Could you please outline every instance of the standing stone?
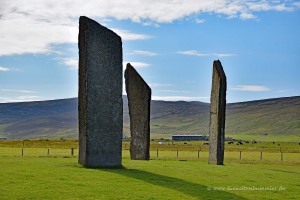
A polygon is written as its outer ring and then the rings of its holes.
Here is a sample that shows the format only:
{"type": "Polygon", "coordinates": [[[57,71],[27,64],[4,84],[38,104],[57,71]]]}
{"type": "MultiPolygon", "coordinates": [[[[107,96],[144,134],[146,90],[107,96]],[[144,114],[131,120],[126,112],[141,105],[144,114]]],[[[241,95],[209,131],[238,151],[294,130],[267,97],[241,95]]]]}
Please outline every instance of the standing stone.
{"type": "Polygon", "coordinates": [[[213,62],[213,67],[212,88],[211,93],[210,116],[209,140],[209,164],[223,165],[224,157],[224,150],[225,128],[225,122],[226,100],[226,91],[227,87],[226,76],[220,61],[218,60],[213,62]]]}
{"type": "Polygon", "coordinates": [[[149,160],[150,155],[149,151],[150,143],[150,115],[151,93],[151,89],[143,79],[133,67],[128,63],[125,72],[125,79],[128,102],[130,121],[131,140],[130,147],[130,155],[131,159],[136,160],[149,160]]]}
{"type": "Polygon", "coordinates": [[[78,96],[79,102],[79,163],[89,167],[109,167],[121,165],[122,149],[123,106],[122,101],[122,45],[121,38],[112,31],[92,20],[86,17],[80,17],[79,24],[79,92],[78,96]]]}

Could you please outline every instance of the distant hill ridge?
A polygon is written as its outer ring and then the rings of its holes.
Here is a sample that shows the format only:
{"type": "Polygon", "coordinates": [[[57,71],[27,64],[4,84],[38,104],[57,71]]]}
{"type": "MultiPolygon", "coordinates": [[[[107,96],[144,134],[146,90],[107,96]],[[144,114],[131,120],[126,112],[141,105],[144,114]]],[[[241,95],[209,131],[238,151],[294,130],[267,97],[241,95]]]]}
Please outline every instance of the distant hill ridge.
{"type": "MultiPolygon", "coordinates": [[[[77,114],[78,102],[77,98],[33,102],[9,103],[4,103],[0,104],[0,137],[11,139],[34,138],[61,138],[78,137],[77,124],[78,126],[77,114]]],[[[233,134],[245,134],[300,135],[300,96],[294,97],[289,97],[261,100],[227,104],[226,119],[226,133],[233,134]]],[[[209,118],[209,104],[201,102],[191,102],[179,101],[175,102],[165,101],[151,101],[151,134],[208,134],[209,118]]],[[[129,136],[129,121],[127,101],[127,97],[123,96],[124,107],[123,110],[123,117],[124,121],[123,128],[125,134],[129,136]]]]}

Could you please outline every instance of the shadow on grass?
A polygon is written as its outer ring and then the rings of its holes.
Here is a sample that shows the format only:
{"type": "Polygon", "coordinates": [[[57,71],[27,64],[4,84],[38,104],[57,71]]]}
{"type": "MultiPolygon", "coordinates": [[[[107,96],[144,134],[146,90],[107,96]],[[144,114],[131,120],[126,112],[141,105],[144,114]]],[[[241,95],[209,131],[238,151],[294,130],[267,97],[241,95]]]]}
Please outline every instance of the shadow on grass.
{"type": "Polygon", "coordinates": [[[190,196],[195,197],[201,199],[247,199],[237,195],[223,191],[219,190],[215,190],[211,187],[190,182],[180,179],[166,176],[149,172],[133,169],[126,169],[125,167],[121,168],[112,170],[108,169],[98,169],[113,173],[143,181],[154,185],[171,189],[176,190],[190,196]]]}

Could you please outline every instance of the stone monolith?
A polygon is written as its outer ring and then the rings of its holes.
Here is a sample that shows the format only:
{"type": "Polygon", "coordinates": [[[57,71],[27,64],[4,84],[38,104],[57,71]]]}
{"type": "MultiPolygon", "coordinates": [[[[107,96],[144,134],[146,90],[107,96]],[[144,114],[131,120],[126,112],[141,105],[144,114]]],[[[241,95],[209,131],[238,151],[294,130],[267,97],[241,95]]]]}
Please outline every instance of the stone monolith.
{"type": "Polygon", "coordinates": [[[210,115],[209,138],[209,164],[222,165],[224,160],[224,150],[225,128],[225,122],[226,100],[226,93],[227,87],[226,76],[220,61],[218,60],[213,62],[213,68],[212,86],[211,93],[210,115]]]}
{"type": "Polygon", "coordinates": [[[88,167],[112,167],[121,165],[122,153],[122,138],[123,116],[122,91],[122,43],[121,39],[117,34],[87,17],[80,17],[79,24],[79,40],[78,44],[79,48],[79,91],[78,96],[79,104],[78,108],[79,118],[79,163],[88,167]]]}
{"type": "Polygon", "coordinates": [[[133,67],[128,63],[125,72],[125,82],[128,101],[130,121],[131,142],[130,145],[130,155],[131,159],[136,160],[149,160],[150,156],[149,150],[150,144],[150,115],[151,93],[151,89],[143,79],[133,67]]]}

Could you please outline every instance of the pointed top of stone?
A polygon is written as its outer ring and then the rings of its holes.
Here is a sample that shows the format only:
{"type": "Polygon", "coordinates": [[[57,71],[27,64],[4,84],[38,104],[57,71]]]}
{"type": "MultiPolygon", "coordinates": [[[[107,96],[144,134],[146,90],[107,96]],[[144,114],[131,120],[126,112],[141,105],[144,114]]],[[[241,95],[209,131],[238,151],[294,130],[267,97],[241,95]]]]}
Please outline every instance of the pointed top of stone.
{"type": "Polygon", "coordinates": [[[119,35],[110,29],[109,29],[106,27],[102,25],[96,21],[85,16],[80,16],[79,21],[80,26],[84,27],[88,26],[92,26],[98,29],[101,28],[99,29],[104,29],[105,31],[110,32],[121,38],[119,35]]]}
{"type": "Polygon", "coordinates": [[[133,72],[137,74],[142,82],[143,82],[146,87],[147,85],[147,87],[151,92],[151,89],[147,83],[145,81],[136,70],[130,63],[127,63],[125,73],[125,77],[126,75],[126,73],[133,72]]]}
{"type": "Polygon", "coordinates": [[[214,69],[216,70],[219,75],[221,79],[226,80],[226,76],[221,63],[220,60],[215,60],[213,64],[214,69]]]}

